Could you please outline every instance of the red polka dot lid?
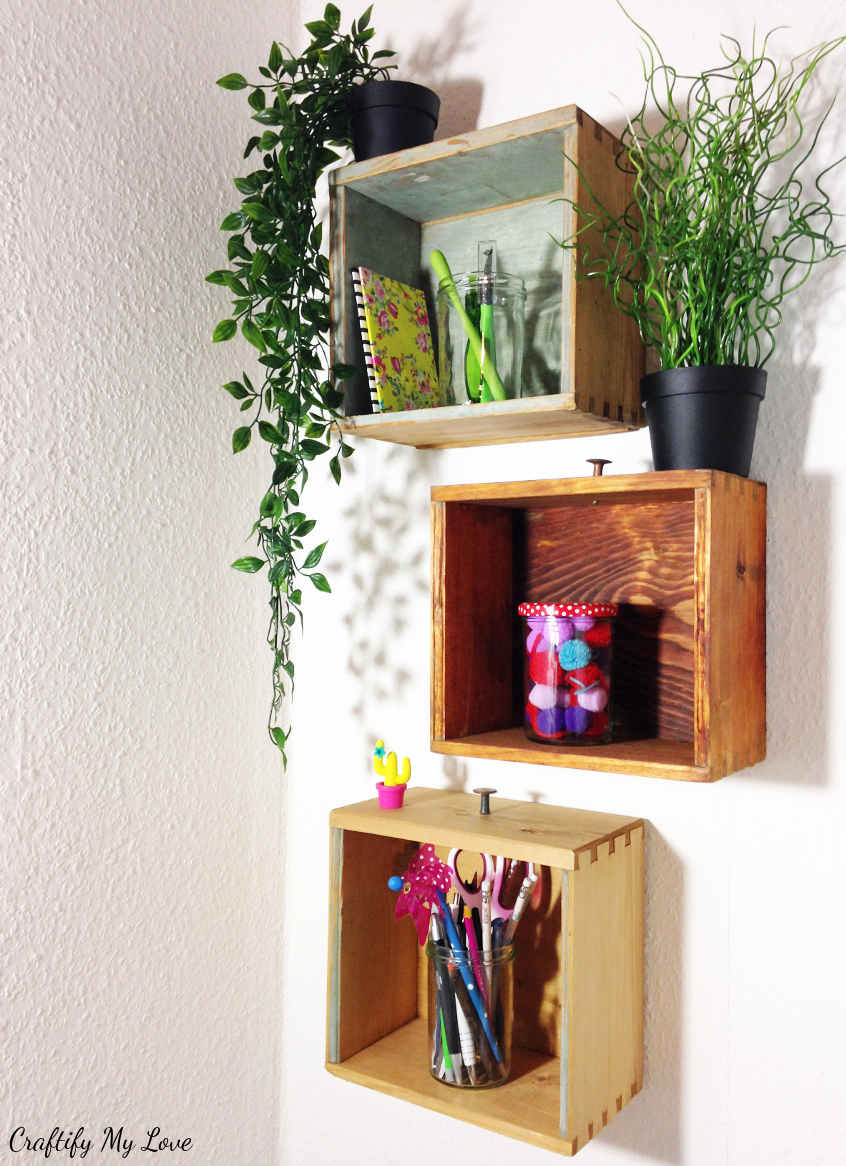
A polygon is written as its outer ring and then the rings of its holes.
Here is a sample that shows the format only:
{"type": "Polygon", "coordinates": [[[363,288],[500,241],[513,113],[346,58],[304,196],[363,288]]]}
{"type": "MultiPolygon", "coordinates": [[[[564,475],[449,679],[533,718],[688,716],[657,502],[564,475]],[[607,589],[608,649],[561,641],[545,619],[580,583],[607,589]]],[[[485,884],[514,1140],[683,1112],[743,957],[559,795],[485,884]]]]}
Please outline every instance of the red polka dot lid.
{"type": "Polygon", "coordinates": [[[522,616],[537,617],[591,617],[595,618],[612,617],[618,615],[618,605],[614,603],[602,602],[537,603],[525,602],[518,605],[518,614],[522,616]]]}

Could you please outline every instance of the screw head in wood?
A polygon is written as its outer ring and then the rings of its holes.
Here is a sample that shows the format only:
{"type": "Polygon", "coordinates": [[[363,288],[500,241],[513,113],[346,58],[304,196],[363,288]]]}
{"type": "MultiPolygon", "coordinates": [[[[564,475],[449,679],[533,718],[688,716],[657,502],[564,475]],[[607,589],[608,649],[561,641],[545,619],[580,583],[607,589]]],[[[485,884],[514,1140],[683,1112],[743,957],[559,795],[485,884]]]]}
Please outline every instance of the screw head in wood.
{"type": "Polygon", "coordinates": [[[498,791],[494,788],[484,787],[477,787],[471,791],[480,795],[480,815],[490,815],[490,796],[498,791]]]}

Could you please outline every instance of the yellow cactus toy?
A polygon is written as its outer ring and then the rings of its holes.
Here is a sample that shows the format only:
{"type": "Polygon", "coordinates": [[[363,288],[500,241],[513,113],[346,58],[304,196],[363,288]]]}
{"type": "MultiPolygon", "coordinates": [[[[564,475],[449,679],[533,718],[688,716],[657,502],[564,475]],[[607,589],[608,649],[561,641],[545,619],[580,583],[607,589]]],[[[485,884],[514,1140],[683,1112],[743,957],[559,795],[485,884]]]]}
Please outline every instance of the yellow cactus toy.
{"type": "Polygon", "coordinates": [[[397,773],[397,755],[393,752],[386,754],[386,748],[383,740],[379,739],[374,750],[373,759],[373,768],[377,776],[381,777],[386,786],[393,786],[406,784],[411,778],[411,763],[407,757],[403,759],[401,773],[397,773]]]}

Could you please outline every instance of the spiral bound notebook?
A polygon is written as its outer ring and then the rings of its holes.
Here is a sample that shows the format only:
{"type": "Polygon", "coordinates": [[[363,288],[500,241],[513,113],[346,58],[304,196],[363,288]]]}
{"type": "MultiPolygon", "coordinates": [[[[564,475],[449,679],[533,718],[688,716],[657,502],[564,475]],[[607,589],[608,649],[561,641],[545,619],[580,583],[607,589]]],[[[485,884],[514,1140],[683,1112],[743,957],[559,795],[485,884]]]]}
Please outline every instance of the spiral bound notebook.
{"type": "Polygon", "coordinates": [[[439,386],[428,313],[423,291],[359,266],[352,271],[353,282],[373,410],[389,412],[440,406],[443,402],[439,386]]]}

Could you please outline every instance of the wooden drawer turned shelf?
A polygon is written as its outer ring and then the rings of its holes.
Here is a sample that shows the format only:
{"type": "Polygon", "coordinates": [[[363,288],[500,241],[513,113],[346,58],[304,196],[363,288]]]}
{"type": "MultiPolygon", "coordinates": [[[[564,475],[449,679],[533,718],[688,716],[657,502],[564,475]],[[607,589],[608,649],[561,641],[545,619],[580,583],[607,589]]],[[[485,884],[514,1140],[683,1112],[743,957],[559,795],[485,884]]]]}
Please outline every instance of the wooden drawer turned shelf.
{"type": "Polygon", "coordinates": [[[567,1155],[573,1155],[606,1125],[642,1087],[643,991],[644,823],[639,819],[493,798],[489,817],[480,816],[478,799],[467,794],[411,787],[400,811],[380,811],[375,800],[332,811],[330,819],[332,843],[329,939],[327,1069],[335,1075],[474,1124],[567,1155]],[[482,850],[544,865],[540,903],[528,910],[518,932],[513,1063],[510,1081],[490,1090],[457,1089],[435,1082],[428,1072],[428,1036],[425,958],[410,920],[394,918],[396,896],[385,887],[389,876],[403,871],[416,848],[427,841],[442,849],[482,850]]]}
{"type": "Polygon", "coordinates": [[[627,198],[627,177],[615,165],[616,138],[574,105],[344,167],[330,173],[332,359],[361,368],[357,376],[346,382],[346,432],[429,449],[586,435],[638,428],[644,424],[638,393],[644,353],[632,321],[614,307],[610,294],[595,281],[577,283],[570,251],[565,253],[553,241],[573,232],[574,211],[560,201],[561,194],[588,203],[585,180],[608,204],[622,208],[627,198]],[[443,250],[455,274],[476,268],[476,242],[496,238],[500,269],[524,278],[527,287],[525,397],[518,400],[371,415],[350,271],[360,264],[425,290],[437,346],[434,278],[427,258],[434,247],[443,250]],[[562,154],[578,164],[581,176],[562,154]]]}
{"type": "Polygon", "coordinates": [[[432,750],[441,753],[697,781],[713,781],[765,757],[765,580],[766,486],[718,471],[673,471],[632,475],[432,488],[433,587],[432,750]],[[567,748],[533,743],[523,734],[523,625],[516,613],[519,601],[582,600],[616,601],[622,607],[616,623],[612,688],[617,740],[610,745],[567,748]]]}

